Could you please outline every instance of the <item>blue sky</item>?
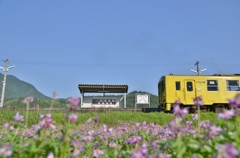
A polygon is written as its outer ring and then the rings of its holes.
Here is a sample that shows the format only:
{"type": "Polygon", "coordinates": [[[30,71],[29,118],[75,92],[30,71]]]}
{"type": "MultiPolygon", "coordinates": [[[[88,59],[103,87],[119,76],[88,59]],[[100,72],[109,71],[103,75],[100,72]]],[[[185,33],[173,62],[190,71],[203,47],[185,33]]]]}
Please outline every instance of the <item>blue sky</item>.
{"type": "Polygon", "coordinates": [[[9,66],[15,65],[15,68],[9,70],[8,73],[35,86],[42,93],[50,97],[54,90],[60,98],[81,96],[77,84],[127,84],[130,92],[134,90],[145,91],[157,95],[157,84],[161,76],[171,73],[176,74],[195,74],[190,69],[196,70],[195,62],[200,61],[200,69],[207,68],[201,75],[211,75],[215,73],[240,73],[240,0],[121,0],[73,0],[69,1],[57,0],[43,0],[39,1],[27,0],[16,1],[12,0],[0,0],[0,66],[5,66],[4,60],[9,58],[9,66]]]}

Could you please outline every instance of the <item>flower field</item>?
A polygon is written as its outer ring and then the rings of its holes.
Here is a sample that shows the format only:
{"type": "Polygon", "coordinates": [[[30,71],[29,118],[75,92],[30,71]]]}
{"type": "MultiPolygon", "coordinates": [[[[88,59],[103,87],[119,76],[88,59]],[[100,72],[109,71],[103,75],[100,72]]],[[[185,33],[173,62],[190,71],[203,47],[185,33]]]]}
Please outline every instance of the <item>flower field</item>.
{"type": "Polygon", "coordinates": [[[239,119],[240,95],[238,95],[229,102],[233,109],[225,110],[221,113],[200,113],[199,107],[203,105],[203,99],[200,97],[193,99],[193,103],[198,107],[198,114],[188,114],[188,108],[181,109],[177,103],[173,105],[173,114],[159,113],[120,112],[92,113],[78,113],[75,111],[80,101],[78,98],[70,98],[67,106],[70,111],[66,113],[60,112],[51,112],[51,110],[47,112],[39,111],[29,112],[28,108],[34,98],[29,97],[24,100],[26,107],[26,111],[20,111],[0,110],[0,119],[0,157],[4,157],[59,158],[79,157],[110,158],[123,158],[127,157],[136,158],[168,158],[170,157],[183,158],[189,157],[194,158],[232,158],[239,157],[240,142],[239,119]]]}

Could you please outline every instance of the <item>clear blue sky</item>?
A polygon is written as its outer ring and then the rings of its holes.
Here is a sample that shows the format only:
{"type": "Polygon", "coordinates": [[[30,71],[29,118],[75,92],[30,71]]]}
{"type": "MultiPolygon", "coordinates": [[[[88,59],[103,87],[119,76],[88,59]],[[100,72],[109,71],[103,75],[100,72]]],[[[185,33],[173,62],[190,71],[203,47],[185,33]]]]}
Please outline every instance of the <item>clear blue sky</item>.
{"type": "Polygon", "coordinates": [[[9,66],[15,65],[15,68],[9,70],[8,74],[13,75],[22,80],[34,85],[39,91],[48,96],[54,91],[62,98],[80,96],[77,84],[127,84],[130,92],[134,90],[145,91],[157,95],[157,84],[161,76],[171,73],[176,74],[195,74],[190,69],[196,70],[195,62],[200,61],[200,69],[207,68],[201,75],[211,75],[215,73],[240,73],[240,0],[67,0],[0,0],[0,66],[5,66],[4,60],[9,58],[9,66]]]}

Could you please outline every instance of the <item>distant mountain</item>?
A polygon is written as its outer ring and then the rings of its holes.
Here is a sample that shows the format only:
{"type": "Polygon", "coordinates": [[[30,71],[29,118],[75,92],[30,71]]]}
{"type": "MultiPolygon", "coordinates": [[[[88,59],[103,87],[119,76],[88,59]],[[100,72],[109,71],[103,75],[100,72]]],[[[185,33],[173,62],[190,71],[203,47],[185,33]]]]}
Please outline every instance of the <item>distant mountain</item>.
{"type": "MultiPolygon", "coordinates": [[[[46,96],[40,92],[32,85],[19,79],[12,75],[7,75],[7,78],[5,90],[5,94],[4,101],[6,101],[16,99],[21,97],[24,98],[30,96],[34,96],[34,98],[37,98],[41,100],[48,100],[52,99],[50,97],[46,96]]],[[[0,95],[1,97],[2,89],[2,82],[4,78],[4,76],[1,72],[0,74],[0,95]]]]}

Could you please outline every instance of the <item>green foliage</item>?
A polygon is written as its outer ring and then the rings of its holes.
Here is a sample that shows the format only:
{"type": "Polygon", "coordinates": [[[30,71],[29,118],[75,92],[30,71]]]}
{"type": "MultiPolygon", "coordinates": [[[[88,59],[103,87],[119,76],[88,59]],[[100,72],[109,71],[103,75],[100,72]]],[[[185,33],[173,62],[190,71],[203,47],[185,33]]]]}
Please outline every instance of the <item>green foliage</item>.
{"type": "MultiPolygon", "coordinates": [[[[148,93],[146,92],[139,91],[134,91],[127,94],[127,100],[126,98],[127,102],[127,107],[132,108],[136,107],[135,106],[135,101],[136,103],[135,98],[135,94],[138,93],[148,93]]],[[[150,95],[150,107],[158,107],[158,96],[151,94],[150,95]]],[[[147,105],[142,105],[138,104],[137,107],[137,108],[148,107],[149,107],[148,103],[147,105]]]]}
{"type": "MultiPolygon", "coordinates": [[[[51,98],[46,96],[40,92],[32,85],[26,82],[20,80],[14,76],[12,75],[7,75],[6,83],[5,96],[5,101],[13,100],[17,98],[25,98],[29,96],[35,96],[33,97],[38,98],[41,100],[50,100],[51,98]]],[[[3,80],[4,75],[1,72],[0,74],[0,81],[4,81],[3,80]]],[[[0,90],[2,90],[2,84],[0,84],[0,90]]]]}

